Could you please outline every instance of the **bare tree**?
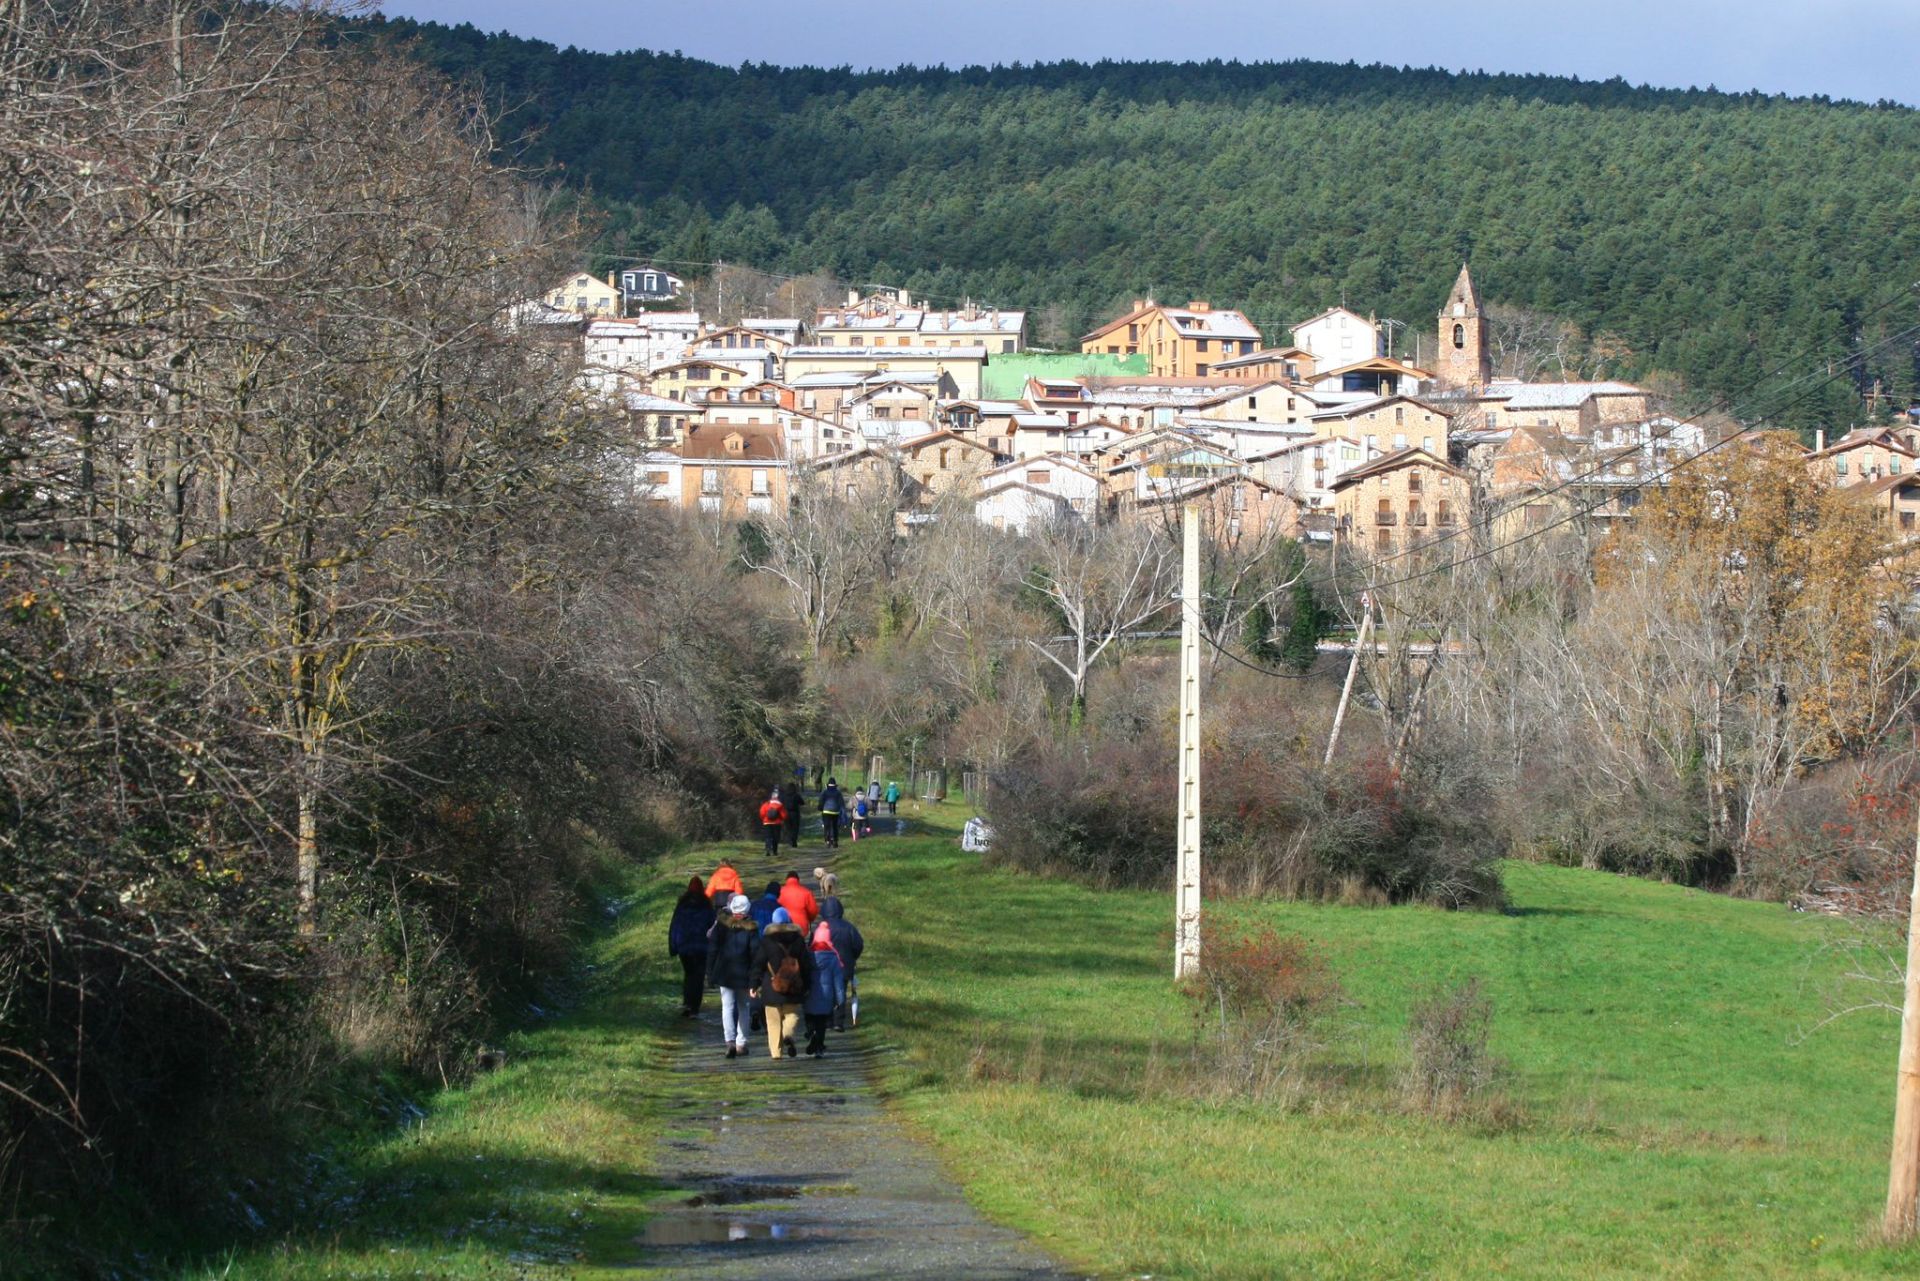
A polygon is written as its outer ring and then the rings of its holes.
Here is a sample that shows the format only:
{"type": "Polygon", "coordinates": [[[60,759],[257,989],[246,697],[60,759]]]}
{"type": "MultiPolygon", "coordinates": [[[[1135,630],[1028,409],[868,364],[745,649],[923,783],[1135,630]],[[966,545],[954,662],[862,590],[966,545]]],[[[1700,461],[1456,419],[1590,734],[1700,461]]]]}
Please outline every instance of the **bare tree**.
{"type": "Polygon", "coordinates": [[[1495,374],[1531,381],[1547,378],[1565,380],[1581,377],[1587,356],[1586,340],[1576,324],[1550,313],[1518,305],[1495,303],[1487,308],[1489,345],[1495,374]]]}
{"type": "Polygon", "coordinates": [[[831,641],[841,638],[850,607],[864,594],[891,585],[897,560],[896,510],[903,492],[903,478],[893,458],[875,453],[828,468],[803,465],[791,469],[787,507],[758,522],[743,543],[742,564],[780,583],[787,608],[806,636],[810,654],[818,658],[831,641]]]}
{"type": "Polygon", "coordinates": [[[1133,521],[1095,524],[1063,515],[1041,526],[1027,540],[1032,562],[1026,586],[1046,605],[1050,623],[1060,634],[1027,642],[1060,672],[1069,683],[1069,724],[1077,728],[1084,721],[1088,675],[1112,645],[1169,609],[1178,571],[1174,545],[1149,523],[1133,521]]]}

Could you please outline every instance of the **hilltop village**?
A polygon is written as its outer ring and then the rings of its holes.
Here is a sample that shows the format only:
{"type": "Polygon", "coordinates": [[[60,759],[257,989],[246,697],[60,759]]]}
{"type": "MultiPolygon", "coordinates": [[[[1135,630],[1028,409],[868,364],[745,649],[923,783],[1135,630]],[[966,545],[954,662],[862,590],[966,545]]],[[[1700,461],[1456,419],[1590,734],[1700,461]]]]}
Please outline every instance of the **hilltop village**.
{"type": "MultiPolygon", "coordinates": [[[[1376,555],[1396,555],[1479,522],[1498,538],[1576,518],[1599,528],[1631,516],[1647,486],[1663,484],[1675,466],[1720,442],[1726,427],[1670,416],[1649,390],[1622,381],[1528,381],[1495,375],[1488,313],[1466,265],[1436,312],[1430,368],[1391,354],[1385,324],[1344,305],[1297,322],[1279,346],[1242,312],[1197,299],[1177,307],[1146,298],[1080,339],[1078,353],[1031,351],[1025,312],[974,305],[939,310],[901,290],[855,292],[812,315],[711,325],[697,311],[644,309],[672,304],[685,283],[658,267],[572,276],[515,314],[538,332],[579,344],[582,389],[627,414],[643,450],[634,490],[644,500],[737,520],[777,511],[807,482],[852,496],[877,481],[895,500],[903,529],[960,508],[995,528],[1020,533],[1056,516],[1104,522],[1198,501],[1234,533],[1249,528],[1376,555]]],[[[1920,428],[1911,423],[1817,438],[1807,465],[1907,530],[1920,512],[1920,428]]]]}

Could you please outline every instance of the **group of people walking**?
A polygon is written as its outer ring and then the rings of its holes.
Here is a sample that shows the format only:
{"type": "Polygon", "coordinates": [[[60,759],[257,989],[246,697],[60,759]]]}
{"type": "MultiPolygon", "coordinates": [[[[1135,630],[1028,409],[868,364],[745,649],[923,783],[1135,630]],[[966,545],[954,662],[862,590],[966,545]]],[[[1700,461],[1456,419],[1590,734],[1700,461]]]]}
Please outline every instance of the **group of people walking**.
{"type": "Polygon", "coordinates": [[[834,777],[829,777],[819,796],[824,842],[830,848],[838,848],[842,821],[846,821],[850,838],[857,841],[860,836],[872,836],[872,819],[879,814],[882,804],[886,806],[889,816],[896,815],[901,792],[898,782],[889,781],[883,790],[879,780],[870,781],[864,789],[855,789],[851,802],[843,793],[834,777]]]}
{"type": "Polygon", "coordinates": [[[682,1016],[697,1015],[707,985],[719,989],[723,1040],[727,1059],[747,1056],[749,1032],[764,1025],[770,1058],[795,1058],[797,1033],[804,1017],[809,1057],[824,1056],[828,1029],[844,1030],[851,1010],[855,968],[865,945],[859,930],[845,916],[834,874],[815,868],[818,899],[794,870],[781,882],[769,882],[759,899],[749,899],[732,864],[725,859],[705,882],[693,876],[675,908],[669,928],[669,949],[683,967],[682,1016]]]}

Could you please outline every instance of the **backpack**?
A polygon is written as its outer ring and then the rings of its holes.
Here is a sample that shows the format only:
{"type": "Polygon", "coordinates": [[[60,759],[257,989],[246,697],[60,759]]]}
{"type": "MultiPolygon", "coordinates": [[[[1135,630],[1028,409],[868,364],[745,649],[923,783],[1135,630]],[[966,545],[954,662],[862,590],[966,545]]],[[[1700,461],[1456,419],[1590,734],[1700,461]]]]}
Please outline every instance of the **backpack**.
{"type": "Polygon", "coordinates": [[[774,972],[771,983],[774,993],[781,996],[796,998],[803,995],[804,987],[799,960],[789,953],[781,958],[774,972]]]}

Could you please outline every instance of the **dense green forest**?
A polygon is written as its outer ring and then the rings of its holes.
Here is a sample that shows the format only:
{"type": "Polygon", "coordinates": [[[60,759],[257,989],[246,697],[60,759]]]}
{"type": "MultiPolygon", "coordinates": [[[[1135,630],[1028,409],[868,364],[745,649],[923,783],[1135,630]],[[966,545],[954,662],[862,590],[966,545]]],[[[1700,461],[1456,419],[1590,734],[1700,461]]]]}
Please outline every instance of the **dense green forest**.
{"type": "Polygon", "coordinates": [[[1573,321],[1608,354],[1605,373],[1676,372],[1701,396],[1739,396],[1735,410],[1833,426],[1859,418],[1874,382],[1903,406],[1920,383],[1913,300],[1880,305],[1920,277],[1920,112],[1901,107],[1564,79],[1311,63],[1075,63],[877,72],[710,63],[666,53],[597,54],[473,29],[387,20],[378,29],[416,42],[419,56],[453,76],[478,82],[504,112],[504,132],[526,163],[550,167],[606,210],[602,266],[631,254],[699,263],[715,258],[1032,308],[1037,340],[1067,342],[1139,294],[1244,307],[1269,335],[1341,298],[1425,332],[1463,258],[1490,300],[1550,311],[1573,321]],[[1843,376],[1792,401],[1752,393],[1779,366],[1828,368],[1843,376]]]}

